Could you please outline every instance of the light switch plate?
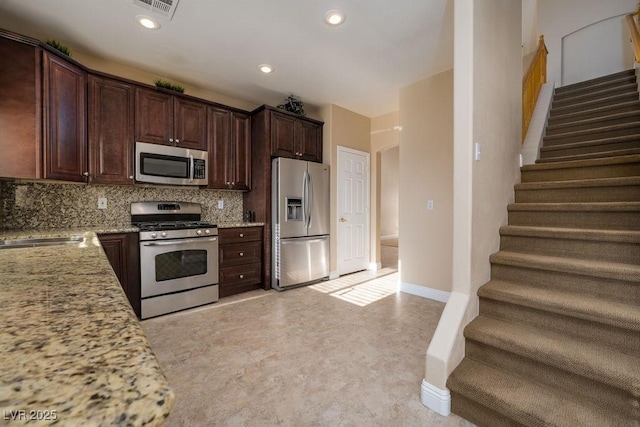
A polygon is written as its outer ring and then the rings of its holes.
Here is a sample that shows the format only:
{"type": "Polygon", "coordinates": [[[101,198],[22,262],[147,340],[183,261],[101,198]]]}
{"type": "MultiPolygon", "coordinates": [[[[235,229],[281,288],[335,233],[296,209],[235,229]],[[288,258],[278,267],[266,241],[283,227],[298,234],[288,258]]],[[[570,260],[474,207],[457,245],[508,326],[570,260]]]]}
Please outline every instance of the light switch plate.
{"type": "Polygon", "coordinates": [[[224,209],[224,200],[218,200],[218,209],[224,209]]]}
{"type": "Polygon", "coordinates": [[[107,198],[105,197],[99,197],[98,200],[98,209],[105,210],[107,209],[107,198]]]}
{"type": "Polygon", "coordinates": [[[434,208],[434,201],[432,200],[428,200],[427,203],[427,209],[429,210],[433,210],[434,208]]]}

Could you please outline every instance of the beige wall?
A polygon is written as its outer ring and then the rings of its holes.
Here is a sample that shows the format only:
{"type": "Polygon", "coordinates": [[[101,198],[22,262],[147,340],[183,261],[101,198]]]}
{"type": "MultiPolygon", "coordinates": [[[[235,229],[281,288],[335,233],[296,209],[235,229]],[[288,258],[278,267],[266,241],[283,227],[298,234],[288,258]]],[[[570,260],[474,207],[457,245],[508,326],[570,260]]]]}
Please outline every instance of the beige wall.
{"type": "Polygon", "coordinates": [[[537,17],[538,0],[522,0],[522,52],[523,56],[536,52],[538,40],[537,17]]]}
{"type": "Polygon", "coordinates": [[[330,270],[334,276],[338,270],[337,243],[337,220],[338,216],[337,209],[337,147],[341,146],[370,153],[370,145],[371,120],[367,117],[333,104],[320,109],[321,120],[325,121],[323,132],[323,163],[331,165],[330,205],[331,213],[331,255],[330,270]]]}
{"type": "Polygon", "coordinates": [[[380,236],[397,236],[399,228],[399,147],[396,146],[381,153],[380,188],[380,236]]]}
{"type": "Polygon", "coordinates": [[[416,285],[446,292],[451,291],[453,214],[453,70],[449,70],[411,85],[400,90],[400,142],[399,209],[400,237],[399,256],[401,263],[401,289],[407,285],[416,285]],[[434,200],[434,210],[427,210],[427,200],[434,200]]]}
{"type": "MultiPolygon", "coordinates": [[[[446,389],[446,378],[464,356],[463,328],[478,312],[477,289],[490,279],[489,255],[499,249],[499,227],[507,223],[507,204],[513,200],[513,185],[519,181],[518,157],[520,146],[522,55],[521,3],[510,0],[456,0],[454,8],[455,23],[454,130],[454,199],[453,282],[452,293],[427,351],[425,381],[442,390],[446,389]],[[473,161],[474,142],[480,142],[482,149],[481,161],[473,161]]],[[[429,394],[423,386],[422,400],[427,404],[429,394]]]]}
{"type": "Polygon", "coordinates": [[[379,213],[381,210],[381,165],[383,152],[399,145],[399,137],[400,133],[399,120],[399,112],[394,112],[375,117],[371,119],[371,137],[370,141],[371,149],[371,230],[370,238],[371,246],[371,262],[379,265],[380,261],[380,217],[379,213]]]}

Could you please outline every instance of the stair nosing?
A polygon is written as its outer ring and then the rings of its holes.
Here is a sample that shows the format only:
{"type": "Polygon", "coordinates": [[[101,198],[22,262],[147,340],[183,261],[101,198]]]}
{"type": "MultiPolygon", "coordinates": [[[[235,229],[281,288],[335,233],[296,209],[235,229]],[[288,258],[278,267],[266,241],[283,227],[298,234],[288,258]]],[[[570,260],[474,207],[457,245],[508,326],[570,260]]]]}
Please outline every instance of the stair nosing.
{"type": "Polygon", "coordinates": [[[564,86],[560,86],[556,88],[557,91],[562,92],[569,91],[577,88],[588,87],[593,84],[597,84],[600,82],[606,82],[617,79],[627,77],[631,77],[636,75],[635,69],[629,69],[610,74],[592,78],[587,80],[570,84],[564,86]]]}
{"type": "MultiPolygon", "coordinates": [[[[638,110],[640,110],[640,98],[639,100],[629,101],[617,104],[608,105],[580,111],[562,114],[553,115],[548,118],[549,121],[556,121],[569,118],[572,116],[576,116],[594,114],[600,111],[605,113],[609,110],[614,110],[620,108],[629,108],[634,104],[638,106],[638,110]]],[[[593,119],[599,118],[598,116],[593,119]]],[[[557,126],[556,124],[551,126],[557,126]]]]}
{"type": "Polygon", "coordinates": [[[595,211],[605,212],[612,211],[619,212],[640,210],[640,202],[552,202],[546,203],[524,202],[510,203],[507,207],[508,212],[515,211],[595,211]]]}
{"type": "Polygon", "coordinates": [[[546,227],[507,225],[501,227],[499,231],[501,236],[547,238],[567,240],[596,241],[614,243],[640,243],[640,231],[632,230],[602,230],[559,227],[546,227]]]}
{"type": "MultiPolygon", "coordinates": [[[[618,87],[627,84],[632,84],[636,83],[636,75],[628,75],[619,77],[609,80],[605,80],[594,84],[588,85],[579,86],[575,88],[556,91],[555,95],[563,98],[567,97],[567,98],[571,97],[571,94],[577,92],[586,91],[591,89],[600,87],[609,86],[618,87]]],[[[561,87],[556,89],[562,89],[561,87]]]]}
{"type": "MultiPolygon", "coordinates": [[[[604,126],[597,128],[585,129],[583,130],[557,134],[546,136],[543,137],[544,141],[551,141],[571,137],[583,136],[596,133],[600,133],[630,129],[637,127],[640,127],[640,120],[634,122],[611,125],[604,126]]],[[[632,135],[622,135],[625,136],[638,136],[638,134],[634,134],[632,135]]],[[[611,138],[617,138],[617,136],[611,138]]]]}
{"type": "Polygon", "coordinates": [[[563,162],[583,160],[601,160],[640,154],[640,148],[626,148],[624,149],[619,149],[615,150],[586,153],[558,156],[552,156],[535,160],[537,164],[547,164],[559,162],[563,162]]]}
{"type": "MultiPolygon", "coordinates": [[[[614,86],[609,88],[598,90],[585,94],[578,95],[572,96],[564,96],[564,93],[560,93],[560,99],[554,98],[552,106],[557,103],[570,103],[576,100],[575,104],[579,104],[581,99],[589,99],[594,98],[597,100],[601,99],[599,95],[607,95],[608,93],[620,91],[620,94],[625,94],[632,93],[638,90],[638,87],[636,83],[628,83],[624,85],[614,86]]],[[[565,105],[561,105],[557,107],[561,107],[565,105]]]]}
{"type": "Polygon", "coordinates": [[[630,379],[631,384],[624,384],[619,381],[620,377],[630,377],[631,372],[627,369],[621,370],[622,360],[632,364],[637,363],[640,368],[640,358],[623,353],[614,351],[606,347],[586,342],[580,339],[566,336],[556,332],[542,331],[538,328],[523,324],[517,324],[481,315],[475,318],[465,329],[464,334],[465,338],[534,360],[547,365],[552,366],[575,375],[586,377],[585,371],[600,374],[590,379],[614,387],[636,396],[640,395],[640,369],[635,372],[636,380],[630,379]],[[523,330],[519,335],[529,339],[516,341],[510,340],[505,334],[499,335],[505,330],[523,330]],[[619,362],[606,364],[605,373],[598,369],[588,369],[602,366],[595,363],[606,353],[611,360],[619,362]],[[568,343],[581,347],[583,351],[570,354],[556,349],[566,347],[568,343]],[[542,353],[544,348],[544,361],[534,357],[542,353]],[[556,346],[549,344],[554,342],[564,344],[556,346]],[[487,323],[491,325],[482,325],[487,323]]]}
{"type": "Polygon", "coordinates": [[[636,163],[640,163],[640,154],[632,154],[630,155],[622,156],[611,158],[612,157],[605,158],[587,159],[569,160],[561,162],[557,162],[548,164],[535,164],[525,165],[521,167],[521,172],[553,170],[562,169],[581,168],[595,166],[606,166],[636,163]]]}
{"type": "Polygon", "coordinates": [[[537,288],[499,279],[493,279],[478,290],[479,297],[531,308],[545,312],[549,312],[565,316],[636,332],[640,332],[640,316],[628,316],[613,318],[608,315],[612,311],[619,313],[638,313],[635,306],[618,301],[603,299],[597,296],[577,294],[573,292],[537,288]],[[513,288],[526,290],[527,298],[513,291],[513,288]],[[570,303],[563,305],[557,304],[560,299],[570,303]],[[600,310],[606,306],[610,311],[600,310]],[[611,321],[611,319],[619,320],[619,322],[611,321]],[[508,289],[500,289],[501,286],[508,289]],[[624,327],[619,324],[624,323],[624,327]],[[552,298],[549,294],[553,294],[552,298]]]}
{"type": "MultiPolygon", "coordinates": [[[[613,95],[609,97],[592,100],[587,101],[579,103],[560,106],[552,106],[552,114],[554,109],[556,112],[565,110],[583,107],[586,105],[598,105],[604,102],[612,101],[620,98],[624,98],[629,97],[630,94],[633,94],[633,92],[628,92],[630,93],[625,93],[613,95]]],[[[640,100],[640,95],[638,97],[640,100]]]]}
{"type": "Polygon", "coordinates": [[[634,111],[628,111],[620,113],[616,113],[602,116],[598,117],[585,119],[562,123],[553,125],[549,124],[546,127],[546,131],[552,130],[556,130],[568,127],[572,127],[591,124],[592,123],[599,123],[597,122],[612,120],[636,116],[640,116],[640,109],[634,111]]]}
{"type": "Polygon", "coordinates": [[[529,182],[519,183],[515,185],[515,191],[549,190],[575,188],[591,188],[635,186],[640,185],[640,175],[637,176],[610,177],[608,178],[593,178],[578,180],[552,181],[529,182]]]}

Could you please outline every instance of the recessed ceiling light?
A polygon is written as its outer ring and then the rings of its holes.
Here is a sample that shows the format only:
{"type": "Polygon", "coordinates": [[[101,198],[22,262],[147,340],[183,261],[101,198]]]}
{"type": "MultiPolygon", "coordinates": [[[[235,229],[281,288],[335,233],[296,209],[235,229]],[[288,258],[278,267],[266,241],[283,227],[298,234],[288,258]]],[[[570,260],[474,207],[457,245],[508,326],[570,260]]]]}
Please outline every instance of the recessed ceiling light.
{"type": "Polygon", "coordinates": [[[326,23],[332,26],[337,26],[341,24],[346,20],[346,16],[345,15],[342,11],[338,10],[329,10],[331,11],[326,12],[324,16],[324,19],[326,23]]]}
{"type": "Polygon", "coordinates": [[[143,15],[137,15],[136,18],[137,22],[144,27],[148,29],[158,29],[160,28],[160,24],[155,21],[147,16],[143,15]]]}
{"type": "Polygon", "coordinates": [[[260,71],[266,74],[273,72],[273,68],[271,65],[267,64],[261,64],[259,67],[260,71]]]}

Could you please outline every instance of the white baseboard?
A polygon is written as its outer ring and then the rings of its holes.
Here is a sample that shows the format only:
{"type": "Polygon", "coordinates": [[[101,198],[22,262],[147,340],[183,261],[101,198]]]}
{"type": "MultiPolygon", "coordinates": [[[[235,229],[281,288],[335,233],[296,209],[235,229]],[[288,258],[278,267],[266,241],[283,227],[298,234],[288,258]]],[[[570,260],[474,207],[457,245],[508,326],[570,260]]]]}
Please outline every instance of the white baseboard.
{"type": "Polygon", "coordinates": [[[408,283],[404,282],[401,282],[400,287],[400,291],[410,294],[437,301],[446,303],[450,296],[450,292],[443,291],[426,287],[408,283]]]}
{"type": "Polygon", "coordinates": [[[369,264],[368,270],[375,271],[376,271],[381,269],[381,264],[380,262],[376,263],[374,262],[369,264]]]}
{"type": "Polygon", "coordinates": [[[451,395],[448,389],[443,390],[434,386],[423,379],[421,386],[421,401],[423,405],[443,416],[448,416],[451,411],[451,395]]]}
{"type": "Polygon", "coordinates": [[[399,238],[399,235],[383,235],[385,236],[380,236],[380,240],[384,240],[397,239],[399,238]]]}
{"type": "Polygon", "coordinates": [[[330,272],[329,279],[329,280],[333,280],[336,279],[340,277],[340,274],[336,271],[332,271],[334,272],[330,272]]]}

